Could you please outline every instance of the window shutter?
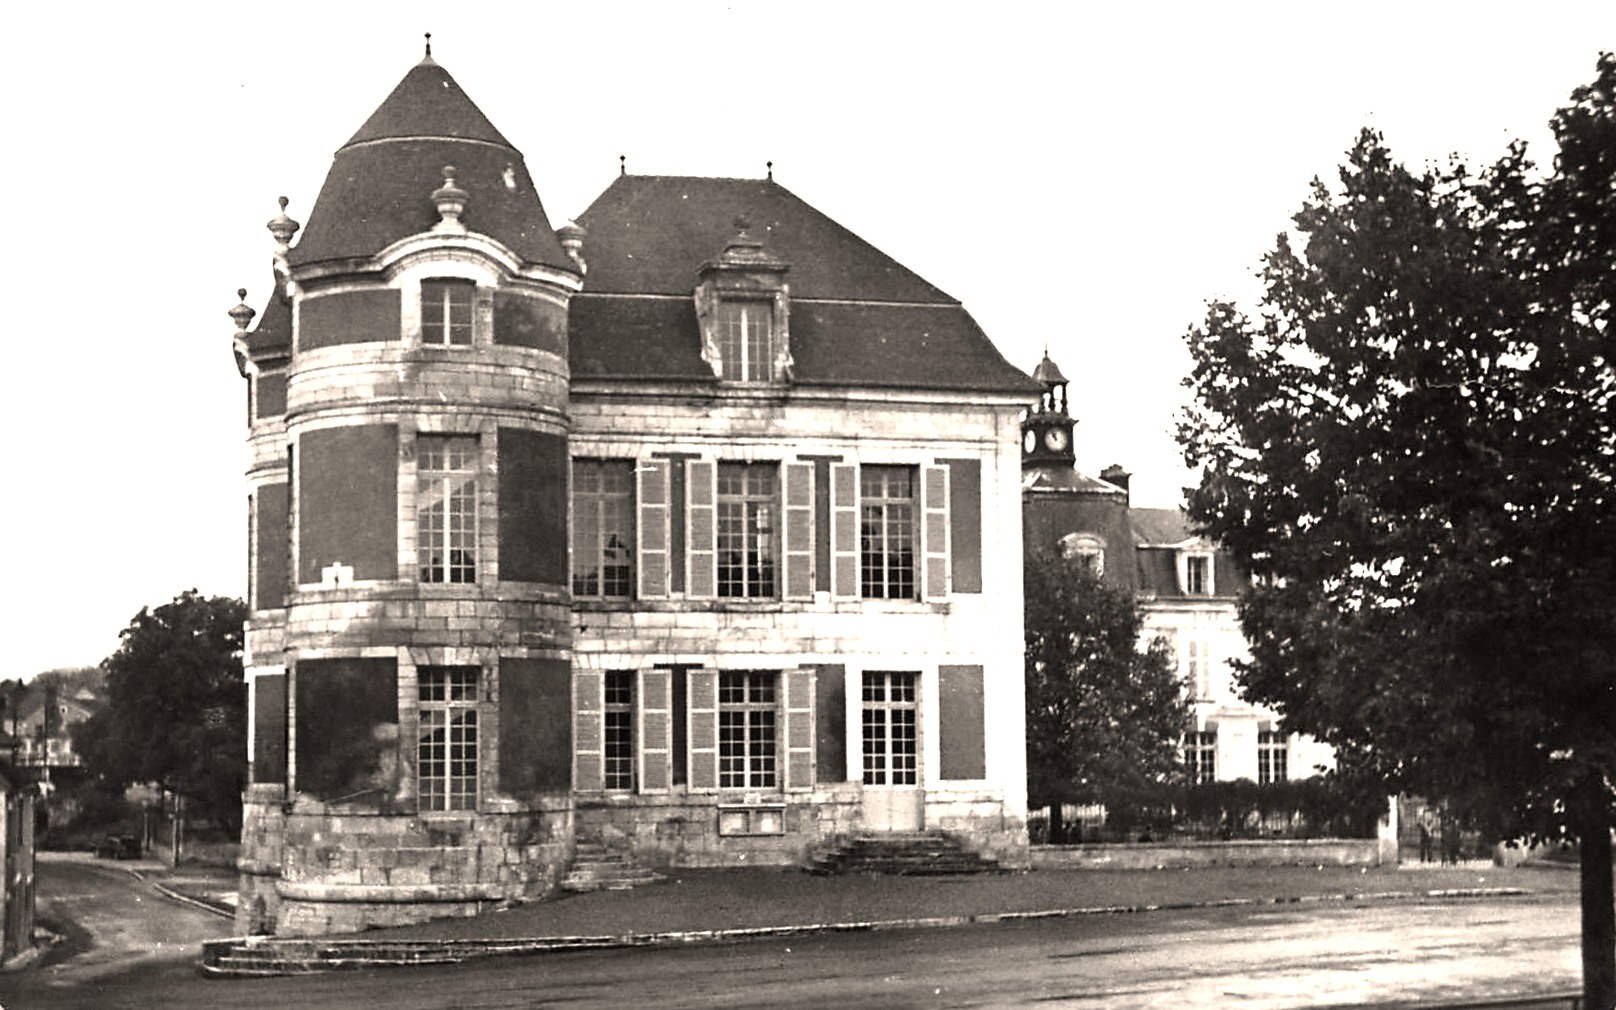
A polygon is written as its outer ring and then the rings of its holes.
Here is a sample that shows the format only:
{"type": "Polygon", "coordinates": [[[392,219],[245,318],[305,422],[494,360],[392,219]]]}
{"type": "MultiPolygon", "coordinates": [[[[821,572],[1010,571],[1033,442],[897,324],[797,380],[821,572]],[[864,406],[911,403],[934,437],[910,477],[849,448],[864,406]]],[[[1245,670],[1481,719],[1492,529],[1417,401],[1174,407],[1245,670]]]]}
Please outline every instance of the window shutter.
{"type": "Polygon", "coordinates": [[[668,563],[669,463],[664,460],[640,460],[636,467],[636,485],[638,508],[638,536],[639,544],[637,570],[639,599],[662,599],[668,596],[668,563]]]}
{"type": "Polygon", "coordinates": [[[949,469],[945,466],[924,466],[922,470],[923,519],[922,526],[922,546],[925,568],[923,583],[923,599],[943,599],[949,594],[949,469]]]}
{"type": "Polygon", "coordinates": [[[810,463],[789,463],[785,464],[784,524],[785,598],[793,600],[811,599],[814,591],[814,465],[810,463]]]}
{"type": "Polygon", "coordinates": [[[688,697],[689,789],[693,791],[711,791],[717,789],[718,775],[717,737],[718,675],[716,670],[702,669],[687,670],[688,697]]]}
{"type": "Polygon", "coordinates": [[[832,464],[831,469],[831,540],[832,594],[839,599],[856,599],[860,596],[859,565],[858,466],[851,464],[832,464]]]}
{"type": "Polygon", "coordinates": [[[572,672],[572,697],[574,741],[573,772],[574,789],[583,792],[600,791],[604,789],[603,770],[603,674],[596,670],[581,670],[575,668],[572,672]]]}
{"type": "Polygon", "coordinates": [[[716,595],[716,462],[709,460],[690,460],[686,463],[687,519],[688,524],[687,547],[687,595],[692,598],[710,598],[716,595]]]}
{"type": "Polygon", "coordinates": [[[638,740],[640,744],[640,793],[664,793],[668,791],[671,779],[671,671],[666,669],[646,669],[639,672],[638,740]]]}
{"type": "Polygon", "coordinates": [[[812,788],[815,768],[815,668],[808,667],[783,670],[785,713],[785,767],[784,788],[789,791],[804,791],[812,788]]]}

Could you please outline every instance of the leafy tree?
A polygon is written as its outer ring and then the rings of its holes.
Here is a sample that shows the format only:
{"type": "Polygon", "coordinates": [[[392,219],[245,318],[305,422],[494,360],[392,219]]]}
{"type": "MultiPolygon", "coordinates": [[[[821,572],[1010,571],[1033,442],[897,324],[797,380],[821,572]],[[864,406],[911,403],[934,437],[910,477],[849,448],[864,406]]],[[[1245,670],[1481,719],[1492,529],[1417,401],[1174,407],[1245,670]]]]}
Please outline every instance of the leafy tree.
{"type": "Polygon", "coordinates": [[[1246,564],[1261,584],[1241,605],[1252,658],[1238,670],[1248,696],[1279,709],[1289,727],[1334,745],[1343,768],[1401,789],[1454,798],[1500,827],[1543,835],[1564,830],[1581,840],[1585,1006],[1609,1010],[1616,1002],[1610,832],[1616,804],[1616,613],[1607,602],[1616,578],[1616,327],[1616,56],[1604,54],[1596,76],[1551,120],[1560,150],[1552,173],[1540,178],[1519,143],[1479,175],[1457,162],[1414,172],[1395,162],[1376,133],[1360,135],[1333,191],[1317,180],[1295,221],[1300,250],[1283,233],[1264,263],[1262,317],[1254,322],[1229,304],[1210,304],[1205,323],[1190,330],[1195,400],[1179,430],[1187,461],[1203,471],[1187,502],[1191,516],[1246,564]]]}
{"type": "Polygon", "coordinates": [[[1104,803],[1109,795],[1131,794],[1147,784],[1165,781],[1180,767],[1179,744],[1190,714],[1165,644],[1156,639],[1141,650],[1142,614],[1130,593],[1109,586],[1081,560],[1046,551],[1029,555],[1025,567],[1025,659],[1029,804],[1050,807],[1051,838],[1062,836],[1061,803],[1104,803]]]}
{"type": "Polygon", "coordinates": [[[204,598],[192,589],[156,609],[143,608],[121,633],[121,647],[101,664],[106,674],[106,706],[79,727],[74,739],[91,772],[115,788],[150,781],[187,798],[194,811],[229,832],[239,832],[246,769],[246,699],[241,662],[246,608],[241,600],[219,597],[204,598]]]}

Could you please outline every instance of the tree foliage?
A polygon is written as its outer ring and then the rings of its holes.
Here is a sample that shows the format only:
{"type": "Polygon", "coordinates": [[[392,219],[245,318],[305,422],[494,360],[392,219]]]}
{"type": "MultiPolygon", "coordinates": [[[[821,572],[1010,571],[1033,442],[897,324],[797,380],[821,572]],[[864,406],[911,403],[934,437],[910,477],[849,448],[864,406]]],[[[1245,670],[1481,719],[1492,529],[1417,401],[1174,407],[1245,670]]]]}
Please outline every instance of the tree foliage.
{"type": "Polygon", "coordinates": [[[1142,614],[1130,593],[1109,586],[1079,559],[1045,551],[1028,556],[1025,567],[1025,660],[1029,803],[1035,807],[1073,803],[1104,803],[1110,791],[1127,792],[1171,777],[1178,769],[1180,740],[1190,715],[1168,648],[1160,642],[1141,643],[1142,614]]]}
{"type": "Polygon", "coordinates": [[[1252,657],[1237,673],[1249,697],[1280,710],[1288,727],[1334,745],[1343,768],[1404,789],[1456,799],[1502,828],[1573,831],[1584,843],[1585,976],[1590,1006],[1609,1008],[1616,997],[1608,836],[1616,793],[1616,611],[1607,602],[1616,580],[1616,351],[1616,57],[1605,54],[1591,83],[1551,120],[1560,150],[1552,172],[1541,177],[1519,144],[1479,174],[1456,162],[1415,172],[1396,162],[1375,132],[1360,134],[1333,190],[1317,180],[1294,224],[1300,246],[1283,234],[1264,262],[1262,315],[1254,321],[1229,304],[1211,304],[1204,324],[1189,331],[1195,401],[1179,430],[1187,461],[1203,471],[1187,502],[1191,516],[1249,567],[1261,585],[1241,605],[1252,657]],[[1587,880],[1603,863],[1603,885],[1587,880]]]}
{"type": "Polygon", "coordinates": [[[106,706],[79,727],[74,739],[91,772],[115,788],[149,781],[186,797],[194,811],[230,831],[240,830],[240,795],[246,779],[246,699],[242,668],[243,628],[247,610],[241,600],[219,597],[204,598],[192,589],[156,609],[143,608],[120,634],[120,648],[101,663],[106,675],[106,706]]]}

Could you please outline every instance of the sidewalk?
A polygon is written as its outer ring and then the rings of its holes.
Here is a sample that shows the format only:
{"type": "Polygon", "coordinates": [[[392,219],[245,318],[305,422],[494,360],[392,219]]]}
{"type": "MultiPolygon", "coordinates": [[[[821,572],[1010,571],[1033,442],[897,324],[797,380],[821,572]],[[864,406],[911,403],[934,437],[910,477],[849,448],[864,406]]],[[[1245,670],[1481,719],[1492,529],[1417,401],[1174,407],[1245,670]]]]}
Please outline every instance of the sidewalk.
{"type": "MultiPolygon", "coordinates": [[[[793,869],[674,870],[666,881],[629,890],[570,894],[479,915],[331,937],[297,939],[255,938],[221,941],[204,951],[204,970],[216,974],[278,974],[387,964],[456,962],[496,954],[550,950],[717,941],[809,932],[941,927],[1032,918],[1268,904],[1470,898],[1491,896],[1562,895],[1575,905],[1578,875],[1554,867],[1415,867],[1400,868],[1284,867],[1141,871],[1041,871],[996,875],[935,877],[873,876],[820,877],[793,869]]],[[[220,891],[223,873],[185,872],[150,879],[176,894],[206,902],[220,891]]]]}

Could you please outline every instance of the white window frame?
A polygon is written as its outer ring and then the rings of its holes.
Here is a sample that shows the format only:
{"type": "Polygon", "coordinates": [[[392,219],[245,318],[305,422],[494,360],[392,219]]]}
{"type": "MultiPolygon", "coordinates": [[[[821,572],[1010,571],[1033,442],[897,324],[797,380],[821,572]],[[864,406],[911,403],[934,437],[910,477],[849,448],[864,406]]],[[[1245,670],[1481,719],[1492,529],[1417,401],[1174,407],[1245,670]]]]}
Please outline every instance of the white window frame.
{"type": "Polygon", "coordinates": [[[421,280],[421,338],[423,346],[470,347],[475,343],[477,288],[475,281],[456,277],[432,277],[421,280]],[[429,305],[439,318],[429,325],[429,305]],[[463,307],[455,296],[462,291],[466,294],[463,307]],[[465,339],[455,339],[462,332],[465,339]],[[462,319],[459,314],[462,309],[464,314],[462,319]]]}
{"type": "Polygon", "coordinates": [[[421,433],[416,436],[416,493],[415,508],[417,577],[425,584],[476,584],[479,566],[479,488],[481,472],[481,442],[477,435],[421,433]],[[441,509],[442,521],[441,529],[427,520],[435,506],[441,509]],[[441,457],[444,465],[428,467],[428,460],[441,457]],[[470,524],[456,526],[457,518],[470,524]]]}
{"type": "Polygon", "coordinates": [[[473,813],[478,807],[481,764],[480,758],[479,707],[483,680],[481,667],[460,665],[417,666],[416,782],[419,811],[424,814],[473,813]],[[434,746],[431,737],[439,732],[443,735],[434,746]],[[429,752],[429,746],[441,747],[441,754],[429,752]],[[428,770],[441,765],[441,772],[428,770]]]}

